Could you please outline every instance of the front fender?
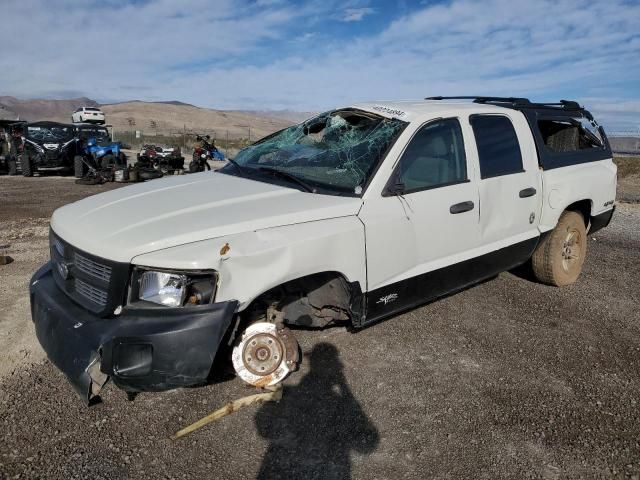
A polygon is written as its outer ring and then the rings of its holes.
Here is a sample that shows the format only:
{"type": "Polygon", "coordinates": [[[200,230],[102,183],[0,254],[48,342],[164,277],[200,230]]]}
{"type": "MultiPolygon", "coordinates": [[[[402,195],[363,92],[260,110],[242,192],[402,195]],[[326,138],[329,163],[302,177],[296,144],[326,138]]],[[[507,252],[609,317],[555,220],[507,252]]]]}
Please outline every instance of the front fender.
{"type": "Polygon", "coordinates": [[[362,286],[366,285],[366,272],[364,226],[356,216],[337,218],[272,228],[242,233],[170,248],[135,257],[131,263],[151,267],[177,269],[213,269],[219,272],[220,278],[216,301],[235,300],[240,301],[239,310],[243,310],[259,295],[285,282],[316,273],[331,271],[339,273],[349,282],[359,282],[362,286]]]}

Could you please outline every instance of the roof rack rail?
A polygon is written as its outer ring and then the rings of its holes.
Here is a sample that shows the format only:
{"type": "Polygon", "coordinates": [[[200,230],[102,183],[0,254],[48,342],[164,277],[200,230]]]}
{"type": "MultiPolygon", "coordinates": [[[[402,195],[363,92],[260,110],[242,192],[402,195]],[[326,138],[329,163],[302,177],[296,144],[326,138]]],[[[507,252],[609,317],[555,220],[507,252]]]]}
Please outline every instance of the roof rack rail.
{"type": "Polygon", "coordinates": [[[541,103],[531,102],[528,98],[512,97],[473,96],[433,96],[431,97],[426,97],[425,100],[447,100],[452,99],[473,100],[474,103],[489,103],[506,104],[513,108],[557,108],[571,110],[581,110],[583,109],[578,102],[569,100],[561,100],[557,103],[541,103]]]}
{"type": "Polygon", "coordinates": [[[432,97],[426,97],[425,100],[440,100],[459,99],[463,99],[472,100],[476,103],[499,102],[503,102],[525,104],[531,103],[528,98],[508,97],[478,96],[434,96],[432,97]]]}

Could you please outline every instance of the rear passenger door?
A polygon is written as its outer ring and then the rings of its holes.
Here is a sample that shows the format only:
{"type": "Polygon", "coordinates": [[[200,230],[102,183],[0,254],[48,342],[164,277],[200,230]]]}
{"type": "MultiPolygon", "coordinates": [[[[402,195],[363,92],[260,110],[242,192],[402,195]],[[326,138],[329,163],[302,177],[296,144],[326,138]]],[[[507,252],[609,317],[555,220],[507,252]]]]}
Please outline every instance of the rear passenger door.
{"type": "Polygon", "coordinates": [[[484,251],[489,252],[517,245],[526,247],[511,249],[504,254],[525,258],[514,258],[512,263],[516,264],[525,261],[529,256],[527,245],[535,245],[535,240],[539,234],[537,227],[541,208],[542,188],[535,146],[526,120],[522,114],[514,111],[512,115],[502,114],[484,114],[470,115],[469,120],[475,140],[476,150],[480,173],[479,190],[480,216],[480,236],[484,251]]]}

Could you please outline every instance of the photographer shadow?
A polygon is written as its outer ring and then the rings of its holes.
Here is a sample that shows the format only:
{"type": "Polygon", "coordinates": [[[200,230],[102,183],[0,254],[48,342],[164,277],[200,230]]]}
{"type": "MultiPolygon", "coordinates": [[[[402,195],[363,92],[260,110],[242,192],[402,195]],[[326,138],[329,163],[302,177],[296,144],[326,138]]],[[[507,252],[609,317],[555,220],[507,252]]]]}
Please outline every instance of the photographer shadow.
{"type": "Polygon", "coordinates": [[[310,371],[297,386],[284,387],[282,400],[277,403],[268,403],[261,406],[255,417],[258,433],[270,442],[257,477],[259,479],[300,478],[344,479],[351,477],[351,453],[371,454],[379,444],[379,435],[375,426],[365,414],[349,388],[343,373],[343,366],[338,356],[338,351],[332,344],[322,343],[315,346],[309,357],[310,371]]]}

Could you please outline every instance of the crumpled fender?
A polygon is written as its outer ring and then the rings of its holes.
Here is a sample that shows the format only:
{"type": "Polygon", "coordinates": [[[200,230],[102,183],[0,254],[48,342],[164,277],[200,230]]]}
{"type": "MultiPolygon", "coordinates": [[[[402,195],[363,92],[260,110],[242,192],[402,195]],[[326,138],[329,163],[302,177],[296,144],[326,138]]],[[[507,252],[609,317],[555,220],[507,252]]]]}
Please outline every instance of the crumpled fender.
{"type": "Polygon", "coordinates": [[[335,271],[344,276],[348,282],[359,282],[364,291],[366,284],[365,234],[363,223],[355,216],[343,217],[272,228],[231,235],[170,248],[138,256],[132,259],[133,264],[160,268],[183,269],[212,269],[219,272],[220,280],[216,302],[234,299],[240,301],[239,310],[243,310],[254,299],[266,291],[285,282],[320,272],[335,271]]]}

